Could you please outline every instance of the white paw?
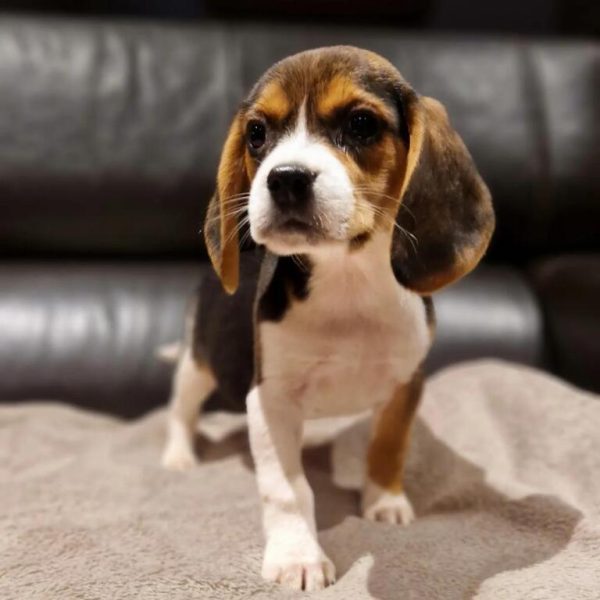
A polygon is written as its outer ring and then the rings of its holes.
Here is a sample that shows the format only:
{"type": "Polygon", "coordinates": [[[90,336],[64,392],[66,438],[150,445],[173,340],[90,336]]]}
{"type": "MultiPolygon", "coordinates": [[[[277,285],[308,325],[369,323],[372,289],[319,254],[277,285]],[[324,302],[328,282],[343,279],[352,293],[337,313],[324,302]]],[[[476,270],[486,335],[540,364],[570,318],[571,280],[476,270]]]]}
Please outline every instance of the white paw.
{"type": "Polygon", "coordinates": [[[294,547],[292,551],[287,551],[275,543],[268,543],[265,552],[265,557],[263,562],[262,575],[265,579],[279,583],[293,590],[316,591],[321,590],[335,582],[335,568],[333,564],[320,548],[309,550],[301,545],[294,547]]]}
{"type": "Polygon", "coordinates": [[[368,484],[363,496],[363,516],[368,520],[388,523],[393,524],[406,525],[410,524],[415,518],[414,510],[410,502],[404,493],[394,494],[372,484],[368,484]]]}
{"type": "Polygon", "coordinates": [[[164,451],[161,459],[161,463],[164,468],[174,471],[185,471],[194,467],[197,463],[197,459],[192,448],[189,445],[177,442],[169,442],[164,451]]]}

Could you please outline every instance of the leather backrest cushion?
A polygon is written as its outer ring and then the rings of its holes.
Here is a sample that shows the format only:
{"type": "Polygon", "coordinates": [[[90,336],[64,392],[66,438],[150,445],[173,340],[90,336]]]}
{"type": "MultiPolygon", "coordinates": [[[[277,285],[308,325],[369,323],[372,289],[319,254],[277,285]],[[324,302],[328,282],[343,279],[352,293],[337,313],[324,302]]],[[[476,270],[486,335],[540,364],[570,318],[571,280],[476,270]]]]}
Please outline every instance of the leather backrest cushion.
{"type": "Polygon", "coordinates": [[[211,23],[189,26],[4,18],[0,25],[0,252],[13,255],[163,255],[198,256],[204,252],[199,231],[207,200],[212,192],[217,161],[230,118],[255,79],[277,59],[306,48],[344,42],[370,48],[388,57],[420,92],[444,101],[455,126],[466,141],[494,195],[499,218],[493,254],[516,258],[546,250],[598,248],[600,182],[595,166],[600,138],[599,45],[591,42],[535,42],[405,34],[388,29],[348,28],[309,28],[296,26],[211,23]]]}
{"type": "MultiPolygon", "coordinates": [[[[157,351],[161,346],[182,339],[187,302],[209,268],[207,262],[187,261],[6,261],[0,267],[0,401],[57,400],[128,417],[137,416],[167,401],[174,365],[158,359],[157,351]]],[[[430,371],[460,360],[484,357],[494,357],[545,367],[542,346],[541,318],[531,290],[518,270],[502,266],[484,267],[436,297],[437,335],[426,367],[430,371]]]]}

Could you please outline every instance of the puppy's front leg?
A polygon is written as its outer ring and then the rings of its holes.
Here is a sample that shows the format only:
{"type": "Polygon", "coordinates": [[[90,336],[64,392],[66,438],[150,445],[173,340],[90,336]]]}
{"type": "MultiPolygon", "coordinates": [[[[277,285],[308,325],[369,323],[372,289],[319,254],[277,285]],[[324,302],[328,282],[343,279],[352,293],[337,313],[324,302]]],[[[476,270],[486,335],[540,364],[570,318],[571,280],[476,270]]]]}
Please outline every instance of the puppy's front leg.
{"type": "Polygon", "coordinates": [[[414,512],[411,504],[404,492],[403,473],[411,426],[414,419],[422,391],[423,379],[422,373],[418,371],[409,383],[398,386],[387,403],[381,407],[375,416],[373,432],[367,456],[367,475],[363,497],[363,515],[370,520],[407,525],[414,519],[414,512]]]}
{"type": "Polygon", "coordinates": [[[304,474],[301,458],[301,446],[303,417],[299,406],[262,384],[252,389],[247,398],[247,408],[251,448],[255,464],[258,486],[262,502],[263,520],[266,542],[262,573],[264,578],[282,583],[294,589],[315,590],[322,589],[335,580],[335,568],[318,543],[315,523],[313,494],[304,474]]]}

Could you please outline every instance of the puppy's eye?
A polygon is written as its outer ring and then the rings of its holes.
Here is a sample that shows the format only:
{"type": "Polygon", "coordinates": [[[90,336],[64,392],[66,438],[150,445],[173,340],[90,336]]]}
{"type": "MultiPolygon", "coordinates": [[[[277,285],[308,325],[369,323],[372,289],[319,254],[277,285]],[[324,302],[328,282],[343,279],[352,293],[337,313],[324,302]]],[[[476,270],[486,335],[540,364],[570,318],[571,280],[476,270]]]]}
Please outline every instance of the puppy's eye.
{"type": "Polygon", "coordinates": [[[264,144],[266,140],[266,129],[265,124],[257,120],[253,120],[248,123],[246,132],[248,143],[252,149],[257,150],[261,148],[264,144]]]}
{"type": "Polygon", "coordinates": [[[379,122],[376,116],[368,110],[358,110],[351,113],[348,119],[345,129],[345,136],[351,140],[356,141],[363,144],[367,144],[373,141],[379,131],[379,122]]]}

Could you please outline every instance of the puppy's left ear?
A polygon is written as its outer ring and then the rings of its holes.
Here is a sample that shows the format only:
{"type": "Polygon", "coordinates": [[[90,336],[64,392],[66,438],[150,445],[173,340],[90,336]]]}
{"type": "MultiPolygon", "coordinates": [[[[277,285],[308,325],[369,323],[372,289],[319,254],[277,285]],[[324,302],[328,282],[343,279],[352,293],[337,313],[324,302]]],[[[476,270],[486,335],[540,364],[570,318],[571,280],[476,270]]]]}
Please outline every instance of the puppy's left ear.
{"type": "Polygon", "coordinates": [[[396,221],[405,232],[395,230],[392,246],[392,265],[399,280],[410,289],[424,295],[430,294],[465,275],[475,267],[487,249],[494,227],[495,220],[489,190],[481,178],[465,145],[451,126],[444,106],[433,98],[419,97],[411,90],[403,106],[409,139],[409,148],[405,176],[402,186],[401,199],[396,221]]]}
{"type": "Polygon", "coordinates": [[[249,180],[245,162],[245,138],[241,116],[238,112],[231,126],[222,152],[218,170],[216,190],[209,203],[204,226],[204,238],[211,262],[226,292],[232,294],[236,291],[239,281],[239,230],[238,209],[245,200],[241,195],[249,190],[249,180]]]}

